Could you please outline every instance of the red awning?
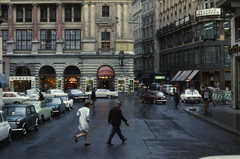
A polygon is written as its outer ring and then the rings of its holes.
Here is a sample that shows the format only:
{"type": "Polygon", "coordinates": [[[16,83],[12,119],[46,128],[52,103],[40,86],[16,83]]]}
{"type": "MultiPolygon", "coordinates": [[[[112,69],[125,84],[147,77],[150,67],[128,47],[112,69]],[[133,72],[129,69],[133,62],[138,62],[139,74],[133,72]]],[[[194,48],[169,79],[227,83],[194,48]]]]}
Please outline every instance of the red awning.
{"type": "Polygon", "coordinates": [[[108,66],[102,66],[98,71],[98,76],[114,76],[114,72],[112,68],[108,66]]]}

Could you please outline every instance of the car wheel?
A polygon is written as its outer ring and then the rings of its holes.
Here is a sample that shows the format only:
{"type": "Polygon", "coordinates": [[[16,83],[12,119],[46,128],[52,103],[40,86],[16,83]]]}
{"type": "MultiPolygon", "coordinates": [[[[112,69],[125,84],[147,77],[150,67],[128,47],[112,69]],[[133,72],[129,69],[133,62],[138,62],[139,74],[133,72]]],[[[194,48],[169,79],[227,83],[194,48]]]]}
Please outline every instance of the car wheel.
{"type": "Polygon", "coordinates": [[[7,142],[11,142],[11,131],[9,131],[8,136],[6,140],[7,142]]]}
{"type": "Polygon", "coordinates": [[[22,128],[22,132],[23,136],[26,136],[28,131],[27,125],[24,125],[23,130],[22,128]]]}
{"type": "Polygon", "coordinates": [[[155,99],[151,102],[154,104],[156,104],[156,99],[155,99]]]}
{"type": "Polygon", "coordinates": [[[39,126],[38,121],[39,123],[39,119],[36,119],[36,125],[34,126],[34,130],[37,131],[38,131],[39,126]]]}
{"type": "Polygon", "coordinates": [[[14,102],[14,104],[20,104],[20,102],[14,102]]]}
{"type": "Polygon", "coordinates": [[[107,98],[110,99],[113,97],[110,95],[108,95],[107,98]]]}
{"type": "Polygon", "coordinates": [[[66,106],[64,110],[63,109],[63,114],[67,113],[66,112],[66,106]]]}
{"type": "Polygon", "coordinates": [[[141,101],[141,103],[144,103],[144,98],[142,98],[141,101]]]}
{"type": "Polygon", "coordinates": [[[164,104],[167,102],[162,102],[164,104]]]}

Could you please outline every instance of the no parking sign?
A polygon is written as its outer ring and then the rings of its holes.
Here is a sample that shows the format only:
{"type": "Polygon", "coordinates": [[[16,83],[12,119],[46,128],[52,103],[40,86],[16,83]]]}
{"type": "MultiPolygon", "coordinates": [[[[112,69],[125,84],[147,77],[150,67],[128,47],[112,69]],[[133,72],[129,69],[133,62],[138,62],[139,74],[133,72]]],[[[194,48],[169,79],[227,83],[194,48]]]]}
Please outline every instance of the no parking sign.
{"type": "Polygon", "coordinates": [[[195,88],[195,83],[193,82],[190,83],[190,88],[195,88]]]}

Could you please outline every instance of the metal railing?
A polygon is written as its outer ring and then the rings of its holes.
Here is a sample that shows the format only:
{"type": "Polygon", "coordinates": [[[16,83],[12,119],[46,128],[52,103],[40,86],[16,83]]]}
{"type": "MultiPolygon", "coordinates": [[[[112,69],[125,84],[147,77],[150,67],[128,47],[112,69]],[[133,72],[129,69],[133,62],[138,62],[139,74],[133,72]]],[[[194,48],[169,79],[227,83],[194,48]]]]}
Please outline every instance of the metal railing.
{"type": "Polygon", "coordinates": [[[219,102],[223,104],[225,104],[227,102],[231,102],[232,94],[232,92],[230,91],[226,91],[222,90],[220,91],[213,91],[212,98],[212,100],[219,102]]]}

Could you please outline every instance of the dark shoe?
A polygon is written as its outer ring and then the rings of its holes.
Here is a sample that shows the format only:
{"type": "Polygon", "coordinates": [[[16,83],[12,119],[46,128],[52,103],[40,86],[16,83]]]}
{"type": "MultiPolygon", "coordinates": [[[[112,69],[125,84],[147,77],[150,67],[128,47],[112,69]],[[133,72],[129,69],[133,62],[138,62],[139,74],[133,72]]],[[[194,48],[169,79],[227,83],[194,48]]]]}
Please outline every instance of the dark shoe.
{"type": "Polygon", "coordinates": [[[78,142],[78,140],[76,136],[74,134],[75,142],[78,142]]]}
{"type": "Polygon", "coordinates": [[[122,144],[123,143],[128,139],[126,138],[122,140],[122,144]]]}
{"type": "Polygon", "coordinates": [[[113,146],[114,144],[108,142],[106,143],[110,146],[113,146]]]}
{"type": "Polygon", "coordinates": [[[91,144],[89,143],[85,143],[84,146],[89,146],[91,144]]]}

